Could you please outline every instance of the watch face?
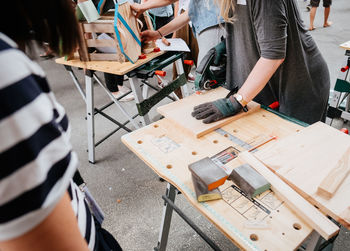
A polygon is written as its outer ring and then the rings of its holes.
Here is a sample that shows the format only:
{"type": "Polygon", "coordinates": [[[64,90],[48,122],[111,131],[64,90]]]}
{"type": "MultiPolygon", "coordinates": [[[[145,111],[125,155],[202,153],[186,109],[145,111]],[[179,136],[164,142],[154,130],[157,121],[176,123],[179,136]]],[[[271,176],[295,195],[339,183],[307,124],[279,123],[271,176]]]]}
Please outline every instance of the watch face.
{"type": "Polygon", "coordinates": [[[242,101],[242,99],[243,99],[241,95],[237,94],[235,95],[237,96],[235,96],[237,100],[238,101],[242,101]]]}

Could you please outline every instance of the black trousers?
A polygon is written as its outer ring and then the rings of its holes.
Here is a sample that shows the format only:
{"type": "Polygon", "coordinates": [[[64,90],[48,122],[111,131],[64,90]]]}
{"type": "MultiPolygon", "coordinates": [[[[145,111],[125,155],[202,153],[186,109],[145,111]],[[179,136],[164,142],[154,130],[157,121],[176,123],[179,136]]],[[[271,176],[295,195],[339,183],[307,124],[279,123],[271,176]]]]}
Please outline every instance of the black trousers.
{"type": "Polygon", "coordinates": [[[96,237],[96,242],[94,251],[122,251],[122,249],[117,241],[108,231],[101,227],[101,226],[95,219],[96,237]]]}
{"type": "Polygon", "coordinates": [[[104,73],[105,82],[107,87],[110,92],[118,92],[119,90],[118,86],[122,86],[123,85],[123,81],[124,77],[123,75],[116,75],[108,73],[104,73]]]}
{"type": "MultiPolygon", "coordinates": [[[[155,20],[155,26],[156,24],[155,30],[157,30],[161,27],[165,25],[171,21],[173,20],[174,16],[166,17],[161,17],[152,15],[154,14],[149,13],[149,14],[153,20],[154,18],[155,20]]],[[[172,34],[172,33],[165,36],[167,38],[171,38],[172,36],[172,34]]]]}

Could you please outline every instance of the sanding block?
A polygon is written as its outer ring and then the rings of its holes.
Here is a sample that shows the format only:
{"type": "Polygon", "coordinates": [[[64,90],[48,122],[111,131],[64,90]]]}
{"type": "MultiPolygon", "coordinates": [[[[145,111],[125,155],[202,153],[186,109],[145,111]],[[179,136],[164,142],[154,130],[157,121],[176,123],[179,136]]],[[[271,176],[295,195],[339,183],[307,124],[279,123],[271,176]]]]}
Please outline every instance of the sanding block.
{"type": "Polygon", "coordinates": [[[191,176],[195,190],[196,195],[198,202],[203,202],[213,200],[221,199],[222,197],[220,190],[218,188],[212,189],[214,190],[209,191],[206,186],[202,181],[198,179],[192,174],[191,176]]]}
{"type": "Polygon", "coordinates": [[[192,174],[193,175],[204,184],[209,191],[210,191],[216,188],[225,183],[225,182],[228,177],[228,176],[224,170],[213,162],[209,157],[200,160],[189,165],[188,167],[192,174]]]}
{"type": "Polygon", "coordinates": [[[245,164],[233,169],[229,177],[236,184],[247,196],[254,197],[268,190],[271,186],[269,182],[261,175],[254,169],[248,164],[245,164]]]}

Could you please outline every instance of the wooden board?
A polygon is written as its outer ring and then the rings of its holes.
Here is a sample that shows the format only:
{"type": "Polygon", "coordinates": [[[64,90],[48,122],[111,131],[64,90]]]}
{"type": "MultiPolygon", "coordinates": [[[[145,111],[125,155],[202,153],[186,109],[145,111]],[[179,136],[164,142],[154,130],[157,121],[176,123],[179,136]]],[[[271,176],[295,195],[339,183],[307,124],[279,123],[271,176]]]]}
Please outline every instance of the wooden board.
{"type": "Polygon", "coordinates": [[[331,169],[327,176],[323,179],[320,185],[318,186],[317,193],[324,196],[329,199],[332,198],[346,177],[349,175],[350,171],[350,148],[348,148],[344,153],[342,157],[338,160],[333,169],[331,169]]]}
{"type": "MultiPolygon", "coordinates": [[[[122,38],[122,34],[126,35],[125,36],[124,38],[123,45],[124,51],[133,62],[137,62],[139,55],[141,55],[141,47],[136,41],[129,31],[127,29],[121,22],[119,19],[117,24],[118,30],[121,29],[125,32],[120,32],[122,38]]],[[[137,38],[141,41],[140,35],[140,31],[137,23],[136,18],[132,12],[130,5],[130,3],[126,1],[125,3],[119,4],[118,11],[134,32],[137,38]]]]}
{"type": "MultiPolygon", "coordinates": [[[[313,231],[301,218],[294,214],[289,207],[275,196],[273,192],[267,191],[257,198],[254,204],[239,192],[232,182],[228,181],[220,188],[223,198],[222,200],[198,203],[195,194],[188,165],[205,157],[211,157],[225,149],[232,147],[236,149],[242,149],[226,136],[214,131],[198,139],[184,128],[174,126],[173,122],[167,119],[163,119],[154,123],[132,132],[122,137],[122,142],[160,176],[177,187],[191,204],[240,248],[246,250],[295,250],[309,235],[313,231]],[[263,210],[256,205],[262,205],[267,211],[263,210]]],[[[258,111],[247,115],[222,127],[222,129],[251,144],[262,134],[272,134],[282,138],[301,128],[300,126],[284,120],[277,116],[264,110],[260,109],[258,111]]],[[[227,168],[231,169],[242,164],[237,158],[225,164],[227,168]]],[[[273,142],[269,142],[257,150],[268,146],[273,142]]]]}
{"type": "Polygon", "coordinates": [[[334,168],[338,161],[343,156],[345,151],[350,147],[350,136],[343,133],[338,130],[320,122],[318,122],[286,138],[277,141],[267,147],[263,150],[255,153],[255,156],[297,191],[307,200],[322,210],[325,214],[329,215],[349,229],[350,227],[350,198],[349,194],[350,188],[350,174],[345,178],[332,198],[328,199],[318,194],[317,191],[318,187],[334,168]]]}
{"type": "Polygon", "coordinates": [[[198,138],[222,126],[249,114],[259,109],[260,105],[254,102],[250,102],[248,105],[248,112],[243,112],[243,111],[238,114],[216,122],[208,124],[205,124],[200,120],[195,119],[191,114],[194,106],[207,102],[213,101],[218,99],[223,98],[227,95],[229,91],[222,87],[220,87],[213,90],[208,91],[201,94],[194,94],[190,96],[185,98],[157,108],[157,111],[166,118],[172,121],[181,127],[186,129],[198,138]]]}
{"type": "Polygon", "coordinates": [[[245,161],[264,177],[271,185],[274,192],[278,197],[286,202],[289,207],[290,207],[299,215],[325,239],[327,240],[336,235],[340,230],[338,226],[337,226],[325,216],[322,213],[284,182],[276,175],[271,171],[261,162],[257,159],[250,153],[246,151],[240,154],[240,158],[241,158],[245,161]]]}
{"type": "Polygon", "coordinates": [[[350,50],[350,41],[348,41],[340,45],[340,47],[346,49],[346,50],[350,50]]]}
{"type": "Polygon", "coordinates": [[[135,69],[144,64],[161,55],[165,53],[164,51],[158,51],[160,52],[155,52],[148,54],[146,58],[137,60],[135,64],[133,64],[130,62],[124,62],[124,63],[109,61],[90,61],[84,62],[79,60],[79,56],[76,54],[74,55],[74,59],[67,61],[62,57],[55,60],[56,63],[70,66],[75,67],[92,70],[119,75],[123,75],[135,69]]]}

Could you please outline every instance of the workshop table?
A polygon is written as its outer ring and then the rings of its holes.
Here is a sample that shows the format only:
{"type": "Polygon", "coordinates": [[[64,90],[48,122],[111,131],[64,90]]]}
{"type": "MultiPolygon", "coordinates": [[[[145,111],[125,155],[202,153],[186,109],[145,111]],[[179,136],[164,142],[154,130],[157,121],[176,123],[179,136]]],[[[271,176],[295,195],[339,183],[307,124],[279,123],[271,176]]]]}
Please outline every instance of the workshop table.
{"type": "Polygon", "coordinates": [[[187,86],[182,84],[186,83],[182,62],[183,52],[168,52],[161,51],[149,53],[144,59],[140,59],[133,64],[129,62],[122,63],[113,61],[81,61],[76,53],[73,58],[68,60],[64,57],[59,58],[54,61],[58,64],[62,64],[71,76],[75,85],[86,104],[87,131],[88,137],[88,159],[90,163],[95,163],[95,147],[112,135],[121,128],[129,132],[133,131],[125,125],[130,122],[135,128],[139,128],[150,123],[150,119],[147,113],[152,107],[162,99],[169,96],[176,88],[180,87],[184,96],[188,95],[187,86]],[[128,75],[131,89],[135,98],[135,102],[139,112],[135,115],[131,115],[123,108],[118,100],[124,97],[126,94],[117,99],[111,94],[95,72],[111,73],[117,75],[128,75]],[[147,95],[148,86],[144,80],[153,77],[156,70],[160,70],[175,62],[178,74],[178,78],[169,85],[158,91],[153,98],[146,99],[147,95]],[[118,127],[102,139],[95,144],[95,128],[94,117],[97,113],[116,124],[118,127]],[[95,107],[94,100],[94,91],[93,78],[100,85],[110,98],[112,102],[100,108],[95,107]],[[127,118],[127,122],[120,122],[103,112],[104,109],[113,104],[113,103],[119,108],[123,115],[127,118]],[[72,67],[84,69],[85,81],[85,91],[75,74],[72,67]],[[140,122],[135,121],[135,118],[140,115],[140,122]],[[142,93],[141,88],[142,86],[146,86],[142,93]]]}
{"type": "MultiPolygon", "coordinates": [[[[283,138],[304,128],[305,124],[296,123],[289,120],[276,115],[274,111],[267,109],[261,109],[249,114],[199,138],[173,123],[170,119],[165,118],[128,134],[122,136],[122,142],[162,178],[168,182],[166,193],[162,198],[166,201],[164,206],[159,239],[155,250],[165,250],[166,248],[172,213],[173,209],[215,250],[220,250],[217,245],[206,236],[174,203],[176,190],[180,191],[191,204],[237,246],[246,250],[295,250],[304,242],[307,237],[311,238],[307,246],[307,250],[313,250],[320,246],[320,239],[317,233],[270,190],[253,199],[249,199],[232,181],[228,181],[219,188],[222,194],[223,199],[198,203],[194,190],[188,165],[206,157],[213,159],[225,152],[239,152],[247,150],[247,146],[252,147],[262,145],[254,151],[262,150],[274,141],[261,145],[264,140],[271,135],[283,138]]],[[[227,163],[231,169],[244,163],[238,157],[227,163]]]]}
{"type": "Polygon", "coordinates": [[[329,105],[327,113],[327,118],[326,120],[327,124],[332,125],[333,119],[336,118],[340,118],[346,121],[350,121],[350,101],[349,97],[350,91],[350,73],[349,75],[350,69],[350,41],[343,43],[339,46],[343,49],[345,49],[345,55],[344,62],[341,68],[336,81],[334,88],[333,94],[329,101],[329,105]],[[346,100],[345,106],[341,107],[344,100],[346,100]]]}

